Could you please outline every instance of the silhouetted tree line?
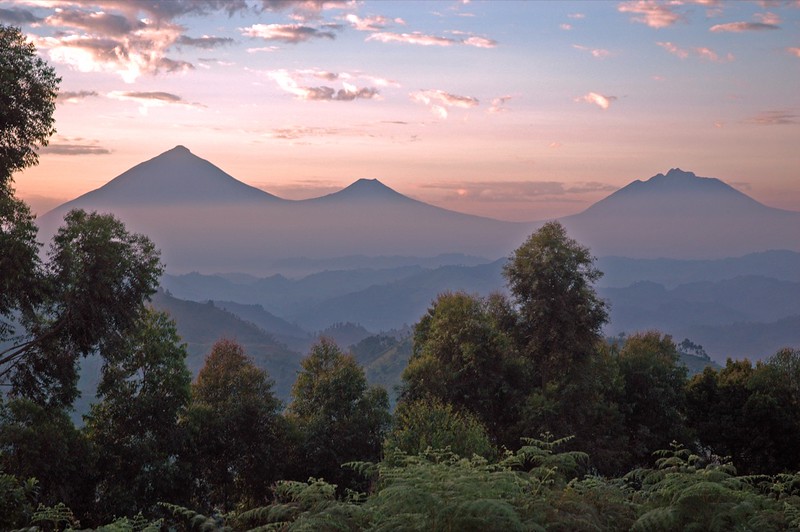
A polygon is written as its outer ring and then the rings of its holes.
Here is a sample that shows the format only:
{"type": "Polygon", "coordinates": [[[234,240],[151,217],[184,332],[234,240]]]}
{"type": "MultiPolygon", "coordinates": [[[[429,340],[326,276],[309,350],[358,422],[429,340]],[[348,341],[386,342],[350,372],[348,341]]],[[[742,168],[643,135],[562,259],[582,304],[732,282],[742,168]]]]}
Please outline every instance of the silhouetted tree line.
{"type": "Polygon", "coordinates": [[[592,285],[600,276],[589,250],[568,237],[559,223],[547,223],[512,254],[505,271],[510,296],[479,297],[460,292],[440,294],[414,329],[413,355],[404,373],[400,401],[392,416],[386,390],[368,385],[362,368],[330,340],[320,340],[303,360],[287,406],[276,399],[269,374],[255,366],[238,343],[223,339],[215,344],[194,382],[185,366],[186,351],[170,318],[146,305],[162,271],[158,252],[147,237],[130,233],[112,216],[73,210],[55,236],[46,259],[40,259],[33,215],[11,188],[11,173],[36,162],[35,150],[52,134],[52,112],[58,80],[16,29],[0,26],[0,142],[0,378],[6,387],[0,406],[0,529],[56,530],[98,526],[108,530],[202,529],[393,530],[595,530],[599,529],[670,530],[788,529],[800,527],[800,420],[800,351],[784,349],[763,363],[730,360],[722,371],[707,370],[689,380],[672,339],[654,331],[629,336],[623,344],[607,344],[599,334],[608,314],[592,285]],[[70,420],[81,359],[92,353],[103,359],[96,401],[79,429],[70,420]]]}

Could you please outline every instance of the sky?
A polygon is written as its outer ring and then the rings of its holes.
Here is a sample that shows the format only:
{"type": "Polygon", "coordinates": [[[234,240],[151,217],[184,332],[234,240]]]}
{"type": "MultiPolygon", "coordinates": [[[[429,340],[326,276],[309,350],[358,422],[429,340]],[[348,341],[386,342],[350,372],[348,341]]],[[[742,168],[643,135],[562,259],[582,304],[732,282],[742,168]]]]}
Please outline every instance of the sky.
{"type": "Polygon", "coordinates": [[[407,196],[453,210],[513,221],[539,220],[576,213],[632,181],[678,168],[724,181],[767,205],[800,212],[800,1],[625,0],[612,2],[424,1],[159,0],[0,0],[0,23],[19,26],[62,78],[55,116],[57,133],[40,153],[40,165],[15,175],[15,191],[39,213],[103,185],[132,166],[181,144],[243,182],[292,200],[332,193],[360,178],[375,178],[407,196]]]}

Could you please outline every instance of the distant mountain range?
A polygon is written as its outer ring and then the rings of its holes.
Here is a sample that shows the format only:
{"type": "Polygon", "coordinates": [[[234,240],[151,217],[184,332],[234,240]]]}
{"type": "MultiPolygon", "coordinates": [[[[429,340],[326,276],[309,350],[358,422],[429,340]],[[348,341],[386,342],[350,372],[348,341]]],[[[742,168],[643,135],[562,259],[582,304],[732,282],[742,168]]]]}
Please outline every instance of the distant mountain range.
{"type": "MultiPolygon", "coordinates": [[[[463,264],[457,257],[468,257],[471,265],[485,257],[490,261],[507,255],[543,222],[513,223],[449,211],[404,196],[376,180],[360,179],[339,192],[303,201],[286,200],[244,184],[180,145],[127,171],[100,188],[62,205],[38,219],[43,239],[54,233],[68,209],[79,208],[115,213],[132,230],[149,235],[161,249],[169,272],[238,272],[262,276],[301,262],[303,274],[347,256],[391,257],[449,257],[453,264],[463,264]]],[[[775,249],[800,250],[800,213],[768,208],[717,179],[700,177],[674,168],[644,181],[635,181],[580,213],[562,219],[570,234],[599,256],[613,255],[642,258],[722,258],[775,249]]]]}
{"type": "MultiPolygon", "coordinates": [[[[800,253],[786,251],[755,254],[722,260],[628,259],[615,258],[598,260],[599,267],[623,264],[615,273],[601,279],[597,292],[610,304],[610,322],[604,331],[609,336],[652,329],[673,335],[676,341],[687,338],[704,346],[713,359],[723,363],[726,357],[763,359],[783,347],[800,348],[800,271],[793,266],[800,263],[800,253]]],[[[475,266],[452,266],[320,272],[302,279],[289,279],[279,276],[262,279],[229,279],[219,275],[165,275],[161,282],[175,297],[199,300],[227,298],[214,304],[256,324],[302,353],[304,342],[297,331],[318,331],[336,322],[358,323],[373,333],[415,324],[438,295],[447,290],[461,290],[482,295],[505,290],[502,269],[504,260],[475,266]]]]}

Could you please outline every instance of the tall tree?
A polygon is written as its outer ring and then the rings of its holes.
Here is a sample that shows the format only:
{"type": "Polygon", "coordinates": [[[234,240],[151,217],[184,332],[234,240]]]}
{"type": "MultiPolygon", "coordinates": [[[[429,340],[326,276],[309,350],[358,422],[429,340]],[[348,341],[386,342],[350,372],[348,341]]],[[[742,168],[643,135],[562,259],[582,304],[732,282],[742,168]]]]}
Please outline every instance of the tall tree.
{"type": "Polygon", "coordinates": [[[533,362],[543,390],[550,380],[556,380],[576,362],[586,359],[594,352],[601,335],[601,329],[607,320],[606,304],[596,295],[593,285],[603,274],[594,266],[594,259],[589,250],[568,237],[563,226],[556,221],[545,224],[514,252],[503,272],[518,309],[520,321],[518,327],[522,352],[533,362]]]}
{"type": "Polygon", "coordinates": [[[0,351],[0,380],[10,380],[13,395],[26,397],[50,406],[69,406],[77,395],[77,365],[80,358],[98,350],[102,353],[121,335],[136,326],[144,311],[146,299],[154,292],[163,269],[159,259],[159,252],[146,236],[128,233],[123,224],[112,216],[75,210],[70,212],[53,240],[48,262],[43,272],[28,279],[21,305],[17,305],[19,326],[24,332],[15,336],[10,346],[0,351]]]}
{"type": "Polygon", "coordinates": [[[280,412],[282,405],[274,394],[272,381],[266,371],[255,366],[239,343],[224,339],[215,343],[192,387],[192,403],[185,421],[190,434],[187,450],[187,459],[191,463],[196,486],[195,501],[203,510],[216,509],[226,512],[241,504],[254,506],[266,503],[270,485],[280,478],[285,468],[286,426],[280,412]]]}
{"type": "Polygon", "coordinates": [[[502,439],[501,435],[513,416],[517,389],[514,379],[518,369],[511,340],[500,330],[492,312],[494,308],[486,300],[461,292],[440,294],[415,327],[413,350],[409,363],[403,374],[404,388],[401,396],[404,402],[426,399],[435,399],[478,417],[496,439],[502,439]]]}
{"type": "Polygon", "coordinates": [[[364,372],[351,355],[345,355],[332,340],[324,338],[311,348],[310,354],[301,361],[301,369],[292,391],[292,401],[288,408],[288,417],[297,427],[301,441],[303,477],[316,476],[343,487],[356,477],[342,470],[341,465],[351,461],[377,461],[380,456],[382,442],[390,421],[388,406],[388,395],[382,387],[368,387],[364,372]]]}
{"type": "Polygon", "coordinates": [[[186,500],[185,489],[181,482],[183,472],[177,458],[183,442],[178,420],[189,402],[190,374],[185,364],[186,348],[180,341],[174,324],[166,314],[147,309],[135,330],[118,338],[107,349],[98,392],[99,402],[93,405],[86,419],[87,434],[98,450],[98,468],[102,476],[97,491],[98,509],[101,517],[130,515],[149,510],[156,502],[165,500],[179,502],[186,500]]]}
{"type": "Polygon", "coordinates": [[[629,336],[617,357],[622,383],[622,394],[619,404],[625,418],[625,432],[628,436],[626,451],[629,457],[628,467],[649,465],[653,452],[669,447],[671,441],[689,444],[689,436],[686,425],[686,404],[685,388],[687,381],[687,369],[681,362],[676,346],[669,335],[663,335],[654,331],[629,336]]]}
{"type": "Polygon", "coordinates": [[[37,149],[48,144],[49,137],[55,132],[53,116],[60,78],[56,76],[55,70],[37,56],[34,44],[27,42],[19,28],[0,25],[0,195],[10,195],[10,186],[13,172],[35,165],[38,161],[37,149]]]}

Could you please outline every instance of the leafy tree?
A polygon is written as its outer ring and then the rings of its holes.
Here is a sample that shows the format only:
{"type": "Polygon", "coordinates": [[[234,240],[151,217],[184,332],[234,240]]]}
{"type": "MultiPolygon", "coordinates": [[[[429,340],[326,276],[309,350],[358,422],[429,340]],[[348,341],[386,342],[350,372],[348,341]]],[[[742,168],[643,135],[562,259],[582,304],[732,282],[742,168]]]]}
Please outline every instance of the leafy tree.
{"type": "Polygon", "coordinates": [[[404,386],[402,394],[403,401],[434,399],[451,405],[461,411],[475,414],[496,438],[500,436],[514,414],[515,394],[514,378],[517,374],[511,340],[498,328],[487,302],[480,298],[462,292],[441,294],[415,327],[412,356],[403,374],[404,386]]]}
{"type": "Polygon", "coordinates": [[[386,440],[384,448],[388,450],[398,449],[408,454],[418,454],[428,449],[449,449],[458,456],[469,457],[477,455],[489,458],[496,453],[485,428],[473,414],[456,410],[450,405],[435,398],[431,399],[400,403],[395,411],[393,428],[386,440]]]}
{"type": "Polygon", "coordinates": [[[797,470],[800,466],[800,459],[796,451],[800,443],[800,423],[796,414],[798,406],[790,375],[792,364],[783,359],[786,353],[782,352],[766,364],[760,363],[754,367],[748,360],[734,361],[728,360],[725,368],[717,372],[709,368],[692,379],[687,387],[687,399],[690,425],[694,428],[701,443],[717,454],[729,457],[740,472],[771,474],[797,470]]]}
{"type": "Polygon", "coordinates": [[[381,447],[390,419],[388,408],[388,396],[384,388],[368,387],[364,372],[351,355],[346,355],[329,339],[323,338],[311,348],[310,354],[301,361],[301,370],[292,390],[292,401],[289,405],[287,415],[297,428],[300,441],[302,478],[317,477],[342,486],[354,478],[340,468],[341,464],[352,461],[375,460],[380,456],[381,447]]]}
{"type": "Polygon", "coordinates": [[[141,510],[148,511],[160,500],[182,501],[187,495],[181,485],[182,471],[177,459],[183,439],[177,421],[189,402],[190,375],[185,364],[186,350],[179,340],[174,324],[166,314],[147,309],[136,329],[124,336],[118,337],[107,352],[98,391],[99,402],[94,404],[86,418],[86,433],[98,450],[98,469],[103,474],[97,490],[98,508],[101,516],[132,516],[141,510]]]}
{"type": "Polygon", "coordinates": [[[67,214],[64,225],[55,236],[45,271],[31,279],[23,297],[25,304],[19,307],[19,321],[25,332],[17,336],[11,346],[0,351],[0,379],[10,378],[12,395],[27,397],[40,403],[58,407],[70,405],[77,395],[77,365],[79,358],[98,350],[105,354],[106,347],[137,324],[144,311],[144,301],[154,292],[163,269],[159,260],[159,253],[151,241],[143,235],[129,233],[121,222],[112,216],[75,210],[67,214]]]}
{"type": "Polygon", "coordinates": [[[82,515],[90,511],[93,497],[95,467],[92,450],[87,439],[74,425],[65,411],[45,408],[27,399],[20,398],[10,400],[0,406],[0,469],[21,478],[36,478],[39,491],[38,502],[48,505],[54,505],[62,501],[82,515]]]}
{"type": "Polygon", "coordinates": [[[591,356],[600,338],[601,328],[608,319],[605,304],[595,293],[593,285],[603,274],[594,266],[594,259],[588,249],[568,237],[563,226],[556,221],[545,224],[514,252],[504,270],[508,285],[519,312],[518,336],[522,353],[531,360],[539,376],[542,390],[552,380],[556,380],[576,363],[591,356]]]}
{"type": "Polygon", "coordinates": [[[8,194],[12,173],[36,164],[38,160],[37,148],[47,145],[49,137],[55,132],[53,116],[59,80],[53,68],[37,56],[34,45],[28,42],[18,28],[0,25],[0,195],[8,194]]]}
{"type": "Polygon", "coordinates": [[[681,364],[677,348],[670,336],[651,331],[629,336],[617,357],[622,384],[622,393],[619,403],[625,419],[625,433],[629,436],[625,448],[630,460],[625,468],[635,465],[646,465],[655,450],[667,448],[673,440],[688,442],[685,407],[686,368],[681,364]]]}
{"type": "Polygon", "coordinates": [[[246,355],[241,345],[231,340],[219,340],[213,347],[192,388],[192,404],[186,416],[186,425],[190,433],[186,458],[192,465],[192,473],[197,489],[195,500],[202,508],[229,511],[237,505],[264,504],[269,491],[269,486],[280,478],[285,466],[286,431],[285,420],[280,416],[281,404],[274,394],[273,385],[266,371],[256,367],[246,355]]]}

